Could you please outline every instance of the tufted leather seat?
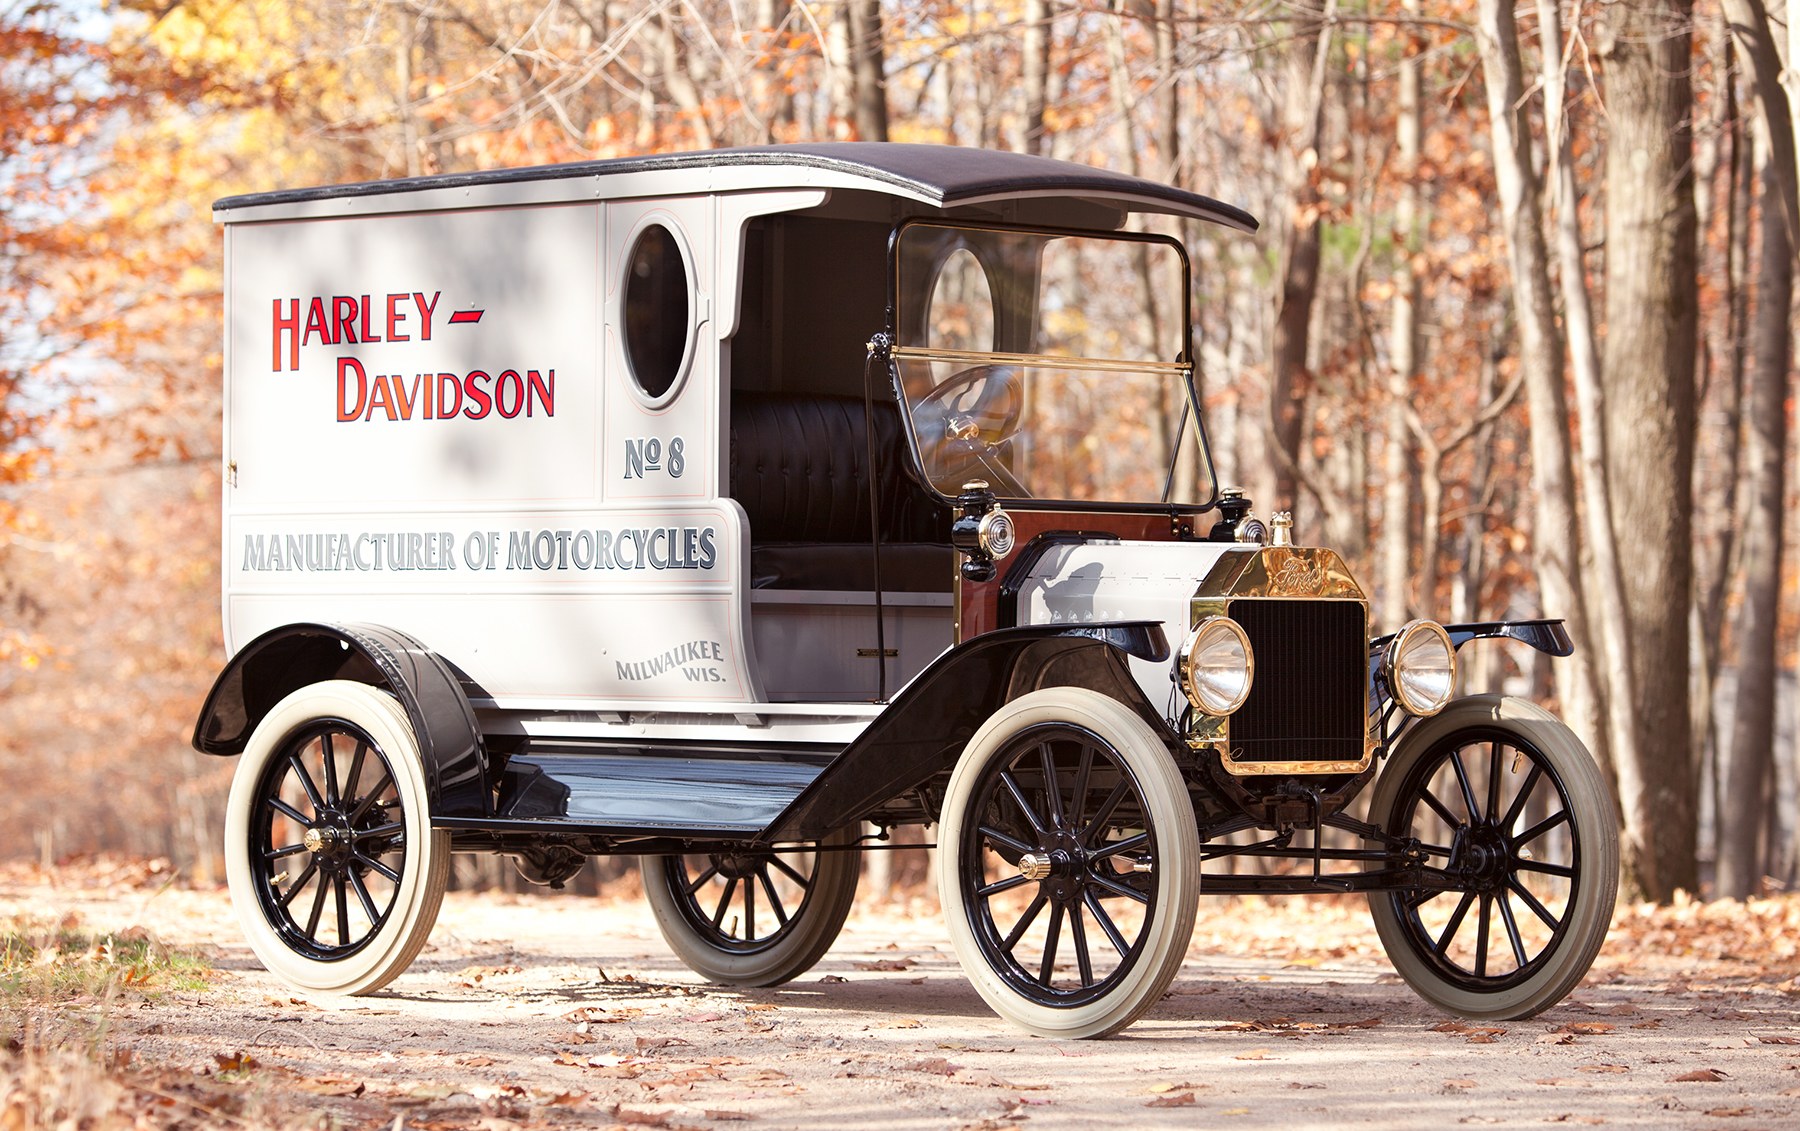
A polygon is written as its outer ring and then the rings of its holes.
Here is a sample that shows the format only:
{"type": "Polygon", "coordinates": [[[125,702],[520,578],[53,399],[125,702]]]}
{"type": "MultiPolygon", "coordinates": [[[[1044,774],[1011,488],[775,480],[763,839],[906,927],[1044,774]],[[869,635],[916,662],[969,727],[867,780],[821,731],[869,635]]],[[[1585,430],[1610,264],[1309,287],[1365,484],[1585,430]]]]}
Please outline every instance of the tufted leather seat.
{"type": "MultiPolygon", "coordinates": [[[[732,396],[729,459],[730,491],[750,517],[753,588],[868,590],[875,588],[868,464],[868,422],[861,398],[808,394],[739,393],[732,396]]],[[[956,564],[948,542],[949,511],[895,465],[882,474],[878,497],[882,538],[881,579],[884,590],[941,592],[949,588],[956,564]]],[[[878,458],[899,463],[903,441],[897,407],[890,403],[875,403],[874,440],[878,458]]]]}

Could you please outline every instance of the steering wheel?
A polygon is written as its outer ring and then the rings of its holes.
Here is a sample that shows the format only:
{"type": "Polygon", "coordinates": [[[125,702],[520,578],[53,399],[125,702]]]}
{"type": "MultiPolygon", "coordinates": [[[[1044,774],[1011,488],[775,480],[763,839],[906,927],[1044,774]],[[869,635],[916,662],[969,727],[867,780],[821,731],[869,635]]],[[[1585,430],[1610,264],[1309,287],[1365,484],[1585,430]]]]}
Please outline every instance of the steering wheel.
{"type": "Polygon", "coordinates": [[[999,494],[1022,497],[1030,495],[1006,465],[1004,447],[1020,426],[1024,405],[1024,391],[1018,371],[1008,365],[980,365],[957,372],[921,397],[912,409],[930,478],[954,493],[969,478],[987,478],[999,494]]]}

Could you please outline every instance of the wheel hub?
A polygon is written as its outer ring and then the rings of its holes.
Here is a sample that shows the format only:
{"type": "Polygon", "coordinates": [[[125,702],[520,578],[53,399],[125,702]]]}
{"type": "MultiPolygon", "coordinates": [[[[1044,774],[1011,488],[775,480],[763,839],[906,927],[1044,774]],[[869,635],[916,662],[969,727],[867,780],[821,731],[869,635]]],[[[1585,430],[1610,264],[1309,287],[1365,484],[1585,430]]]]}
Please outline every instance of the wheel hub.
{"type": "Polygon", "coordinates": [[[1462,840],[1457,867],[1472,887],[1481,892],[1494,893],[1505,888],[1512,871],[1513,856],[1511,847],[1501,830],[1490,825],[1482,825],[1468,829],[1462,840]]]}
{"type": "Polygon", "coordinates": [[[349,858],[353,841],[350,831],[344,823],[322,823],[306,829],[301,842],[322,865],[340,865],[349,858]]]}

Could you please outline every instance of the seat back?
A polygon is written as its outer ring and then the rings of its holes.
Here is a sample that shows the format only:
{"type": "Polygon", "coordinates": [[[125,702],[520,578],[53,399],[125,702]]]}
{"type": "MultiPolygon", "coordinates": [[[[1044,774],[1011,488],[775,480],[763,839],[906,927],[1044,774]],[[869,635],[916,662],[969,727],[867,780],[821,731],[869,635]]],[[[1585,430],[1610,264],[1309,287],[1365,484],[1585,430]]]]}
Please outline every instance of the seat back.
{"type": "MultiPolygon", "coordinates": [[[[863,399],[829,394],[740,393],[732,395],[729,459],[729,490],[749,516],[753,544],[782,543],[856,544],[871,541],[869,421],[863,399]]],[[[879,504],[883,542],[948,543],[949,510],[903,471],[899,412],[892,402],[875,402],[874,448],[881,465],[879,504]]]]}

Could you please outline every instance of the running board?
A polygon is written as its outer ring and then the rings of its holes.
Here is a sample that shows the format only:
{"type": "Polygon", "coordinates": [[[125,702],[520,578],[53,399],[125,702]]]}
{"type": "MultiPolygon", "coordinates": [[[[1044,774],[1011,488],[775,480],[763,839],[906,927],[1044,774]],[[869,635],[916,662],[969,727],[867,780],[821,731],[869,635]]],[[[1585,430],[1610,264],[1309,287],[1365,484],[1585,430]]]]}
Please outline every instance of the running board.
{"type": "Polygon", "coordinates": [[[750,841],[763,832],[820,773],[835,751],[828,748],[799,754],[790,745],[776,752],[744,747],[648,746],[562,743],[529,745],[506,761],[494,819],[444,821],[439,826],[510,833],[582,834],[605,837],[672,837],[750,841]]]}

